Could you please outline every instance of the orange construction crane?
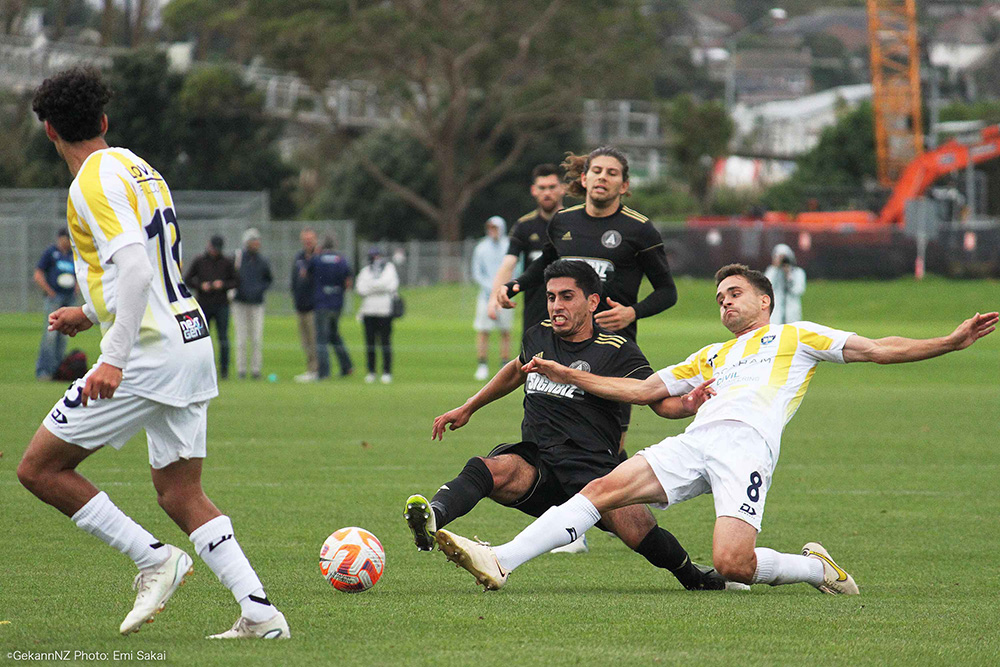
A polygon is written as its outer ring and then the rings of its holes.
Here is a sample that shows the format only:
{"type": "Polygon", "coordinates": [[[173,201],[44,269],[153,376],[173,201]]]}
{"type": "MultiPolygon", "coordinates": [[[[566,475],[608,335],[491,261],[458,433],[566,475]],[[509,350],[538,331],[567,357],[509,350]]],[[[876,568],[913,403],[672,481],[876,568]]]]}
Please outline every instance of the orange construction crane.
{"type": "Polygon", "coordinates": [[[915,0],[867,0],[869,37],[878,174],[878,181],[885,187],[891,187],[901,175],[905,167],[923,152],[923,135],[915,0]]]}

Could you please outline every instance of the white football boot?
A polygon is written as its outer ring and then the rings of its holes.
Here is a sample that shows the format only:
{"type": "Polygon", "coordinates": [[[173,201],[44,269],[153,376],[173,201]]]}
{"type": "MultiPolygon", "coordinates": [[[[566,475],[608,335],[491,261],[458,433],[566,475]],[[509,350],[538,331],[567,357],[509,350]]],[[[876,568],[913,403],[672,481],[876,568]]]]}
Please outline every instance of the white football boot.
{"type": "Polygon", "coordinates": [[[156,615],[163,610],[165,604],[193,570],[193,560],[183,551],[173,545],[164,545],[170,554],[162,564],[141,570],[134,580],[133,587],[137,594],[134,606],[120,626],[120,632],[124,635],[139,631],[143,623],[152,623],[156,615]]]}
{"type": "Polygon", "coordinates": [[[565,553],[570,554],[585,553],[589,553],[589,547],[586,538],[586,532],[575,540],[563,546],[552,549],[549,553],[565,553]]]}
{"type": "Polygon", "coordinates": [[[478,364],[476,372],[475,370],[474,379],[480,381],[485,380],[489,378],[489,368],[487,364],[478,364]]]}
{"type": "Polygon", "coordinates": [[[802,555],[819,560],[824,564],[824,582],[815,588],[825,593],[835,595],[859,595],[859,589],[852,576],[836,564],[826,549],[820,543],[812,542],[804,545],[802,549],[802,555]]]}
{"type": "Polygon", "coordinates": [[[498,590],[504,586],[509,574],[500,567],[493,550],[489,544],[468,539],[440,528],[435,534],[436,541],[449,560],[471,573],[486,590],[498,590]]]}
{"type": "Polygon", "coordinates": [[[255,638],[270,639],[290,639],[290,630],[287,622],[282,612],[277,612],[274,617],[266,621],[255,623],[246,618],[241,616],[230,630],[217,634],[208,636],[207,639],[251,639],[255,638]]]}

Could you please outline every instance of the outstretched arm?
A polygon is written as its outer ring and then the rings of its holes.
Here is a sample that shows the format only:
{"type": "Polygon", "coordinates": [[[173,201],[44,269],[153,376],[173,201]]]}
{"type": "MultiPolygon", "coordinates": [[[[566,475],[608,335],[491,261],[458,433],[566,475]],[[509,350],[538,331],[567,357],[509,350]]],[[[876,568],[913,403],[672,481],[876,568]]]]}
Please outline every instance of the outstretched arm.
{"type": "Polygon", "coordinates": [[[997,312],[983,314],[979,313],[963,322],[949,335],[930,339],[912,339],[894,336],[877,339],[870,339],[857,335],[850,336],[844,346],[843,353],[845,362],[865,361],[885,364],[911,362],[924,360],[969,347],[976,341],[994,331],[1000,317],[997,312]]]}
{"type": "Polygon", "coordinates": [[[555,362],[535,357],[522,367],[522,373],[538,372],[554,382],[574,385],[591,394],[605,399],[640,405],[649,405],[669,397],[669,392],[661,379],[655,373],[644,380],[600,376],[577,369],[572,369],[555,362]]]}
{"type": "Polygon", "coordinates": [[[469,420],[474,412],[486,405],[510,393],[524,383],[526,374],[522,372],[519,360],[515,359],[507,364],[481,389],[461,406],[439,416],[434,421],[432,432],[432,439],[442,440],[446,426],[451,430],[455,430],[465,425],[469,420]]]}

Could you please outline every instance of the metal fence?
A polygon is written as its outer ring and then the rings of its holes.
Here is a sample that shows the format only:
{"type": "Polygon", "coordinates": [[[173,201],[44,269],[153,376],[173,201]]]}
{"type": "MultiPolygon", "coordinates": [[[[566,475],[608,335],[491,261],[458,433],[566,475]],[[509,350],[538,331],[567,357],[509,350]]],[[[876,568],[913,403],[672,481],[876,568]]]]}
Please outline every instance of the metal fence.
{"type": "MultiPolygon", "coordinates": [[[[285,294],[289,293],[292,261],[301,248],[299,238],[301,230],[308,226],[316,231],[321,240],[328,235],[334,238],[336,247],[348,257],[355,257],[357,248],[354,222],[347,220],[303,221],[272,221],[269,217],[269,200],[266,192],[174,191],[173,196],[182,233],[182,260],[191,260],[205,249],[212,235],[221,235],[225,242],[224,252],[231,254],[239,247],[242,235],[249,227],[256,227],[262,235],[262,252],[271,264],[275,279],[273,290],[285,294]]],[[[45,249],[54,242],[57,230],[66,227],[66,189],[0,189],[0,311],[30,311],[39,309],[42,304],[40,290],[31,281],[35,265],[45,249]]],[[[278,310],[291,308],[287,299],[275,299],[278,310]]]]}
{"type": "MultiPolygon", "coordinates": [[[[371,248],[377,246],[395,262],[403,285],[408,287],[471,282],[471,259],[477,238],[459,242],[415,241],[400,243],[358,242],[353,221],[270,221],[267,193],[176,191],[174,197],[182,227],[184,260],[202,253],[212,235],[222,234],[228,255],[238,248],[243,231],[254,225],[262,233],[262,252],[270,261],[275,278],[268,312],[291,312],[289,293],[292,261],[300,249],[299,234],[308,225],[321,237],[333,235],[337,249],[349,258],[357,271],[371,248]]],[[[901,230],[887,229],[864,232],[811,232],[765,224],[736,226],[722,224],[697,228],[664,228],[662,232],[673,274],[710,277],[720,265],[739,261],[761,269],[769,263],[771,250],[776,243],[787,243],[796,250],[799,262],[813,278],[892,278],[913,273],[916,254],[916,241],[901,230]]],[[[0,190],[0,311],[31,311],[41,307],[41,295],[31,278],[36,262],[65,223],[66,190],[0,190]]],[[[994,221],[970,221],[960,227],[942,229],[927,248],[927,271],[951,276],[1000,277],[1000,229],[994,221]]]]}

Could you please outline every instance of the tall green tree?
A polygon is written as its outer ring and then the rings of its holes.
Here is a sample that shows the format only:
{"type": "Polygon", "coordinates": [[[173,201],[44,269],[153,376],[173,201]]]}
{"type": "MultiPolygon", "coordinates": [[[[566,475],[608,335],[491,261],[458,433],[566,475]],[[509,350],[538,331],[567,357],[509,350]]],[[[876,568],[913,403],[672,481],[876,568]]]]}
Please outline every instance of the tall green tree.
{"type": "Polygon", "coordinates": [[[172,177],[177,186],[194,189],[247,190],[270,190],[272,213],[279,216],[291,215],[295,208],[291,198],[293,172],[289,166],[283,163],[277,149],[280,128],[262,114],[263,101],[259,93],[243,80],[239,72],[228,67],[217,66],[192,70],[185,78],[177,97],[176,118],[184,124],[178,129],[178,161],[172,177]]]}
{"type": "Polygon", "coordinates": [[[674,99],[667,107],[667,122],[672,138],[672,154],[681,176],[697,199],[703,201],[706,195],[710,170],[715,158],[726,154],[733,131],[733,123],[722,104],[714,101],[700,102],[687,94],[674,99]]]}
{"type": "Polygon", "coordinates": [[[433,169],[435,186],[431,195],[395,178],[362,151],[356,153],[361,167],[381,185],[433,222],[441,239],[455,240],[461,237],[463,215],[477,195],[511,169],[534,141],[546,133],[579,123],[580,101],[583,97],[648,96],[652,89],[655,42],[641,11],[648,4],[638,0],[508,0],[504,2],[457,2],[453,0],[293,0],[287,3],[245,2],[249,26],[259,26],[258,39],[275,64],[298,72],[321,91],[330,79],[363,79],[378,83],[382,103],[397,110],[395,121],[400,130],[423,146],[433,169]]]}

